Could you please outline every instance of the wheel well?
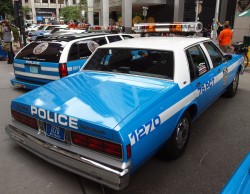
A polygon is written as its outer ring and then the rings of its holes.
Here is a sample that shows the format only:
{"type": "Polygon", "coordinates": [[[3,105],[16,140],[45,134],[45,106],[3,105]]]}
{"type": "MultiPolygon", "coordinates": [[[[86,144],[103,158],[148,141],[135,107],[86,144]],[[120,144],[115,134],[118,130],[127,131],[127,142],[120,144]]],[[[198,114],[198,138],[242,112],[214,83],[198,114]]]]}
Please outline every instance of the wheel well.
{"type": "Polygon", "coordinates": [[[196,117],[197,113],[197,109],[198,109],[196,105],[194,104],[190,106],[187,110],[189,113],[191,117],[191,121],[192,120],[196,117]]]}
{"type": "Polygon", "coordinates": [[[242,70],[242,66],[239,66],[238,71],[239,74],[242,70]]]}

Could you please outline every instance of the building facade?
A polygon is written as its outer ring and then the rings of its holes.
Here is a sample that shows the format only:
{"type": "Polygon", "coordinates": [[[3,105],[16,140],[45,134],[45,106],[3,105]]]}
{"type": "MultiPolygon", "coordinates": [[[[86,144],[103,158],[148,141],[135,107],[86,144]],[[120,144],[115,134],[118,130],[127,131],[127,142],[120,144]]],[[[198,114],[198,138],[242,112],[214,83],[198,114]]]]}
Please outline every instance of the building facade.
{"type": "Polygon", "coordinates": [[[35,0],[22,0],[22,6],[26,6],[30,7],[32,11],[27,15],[25,17],[26,19],[31,21],[34,23],[36,23],[53,20],[55,19],[59,21],[59,12],[61,8],[68,6],[75,6],[79,5],[80,0],[35,0]]]}
{"type": "MultiPolygon", "coordinates": [[[[88,22],[92,25],[99,25],[108,26],[115,23],[125,27],[127,32],[129,32],[134,23],[143,22],[170,22],[195,21],[196,15],[195,9],[197,0],[122,0],[87,0],[88,6],[88,10],[86,10],[88,14],[88,22]]],[[[32,10],[29,17],[35,23],[46,20],[55,19],[59,20],[59,11],[62,7],[75,5],[79,6],[79,0],[22,0],[22,5],[30,7],[32,10]]],[[[233,26],[236,3],[237,0],[220,0],[219,22],[223,23],[228,20],[231,26],[233,26]]],[[[215,15],[216,0],[203,1],[201,5],[202,9],[198,17],[205,27],[211,24],[215,15]]]]}

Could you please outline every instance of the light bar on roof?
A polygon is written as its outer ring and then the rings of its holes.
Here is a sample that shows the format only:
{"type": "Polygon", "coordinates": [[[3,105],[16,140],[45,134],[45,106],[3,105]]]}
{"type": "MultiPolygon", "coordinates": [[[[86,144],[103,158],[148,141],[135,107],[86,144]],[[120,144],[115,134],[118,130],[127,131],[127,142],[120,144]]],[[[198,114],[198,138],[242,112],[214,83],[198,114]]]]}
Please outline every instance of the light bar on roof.
{"type": "Polygon", "coordinates": [[[178,22],[174,23],[146,23],[134,24],[134,31],[137,33],[178,33],[197,33],[202,31],[203,26],[201,22],[178,22]]]}

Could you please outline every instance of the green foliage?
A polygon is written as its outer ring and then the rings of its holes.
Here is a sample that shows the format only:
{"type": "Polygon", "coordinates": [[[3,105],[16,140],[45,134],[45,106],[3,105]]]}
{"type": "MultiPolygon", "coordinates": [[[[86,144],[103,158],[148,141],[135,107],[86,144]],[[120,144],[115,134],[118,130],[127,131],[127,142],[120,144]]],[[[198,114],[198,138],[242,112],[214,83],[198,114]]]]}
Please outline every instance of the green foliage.
{"type": "Polygon", "coordinates": [[[32,10],[32,9],[27,6],[23,6],[22,8],[24,16],[28,15],[32,10]]]}
{"type": "Polygon", "coordinates": [[[84,10],[85,10],[86,13],[87,11],[87,0],[80,0],[79,6],[71,6],[65,7],[60,10],[60,16],[63,16],[65,21],[75,20],[79,20],[86,19],[81,16],[81,11],[84,10]]]}
{"type": "Polygon", "coordinates": [[[65,7],[60,10],[60,16],[63,16],[65,21],[76,20],[82,19],[80,17],[80,8],[77,6],[67,6],[69,7],[65,7]]]}
{"type": "Polygon", "coordinates": [[[4,18],[5,15],[13,15],[13,4],[12,0],[0,0],[0,16],[1,14],[4,18]]]}

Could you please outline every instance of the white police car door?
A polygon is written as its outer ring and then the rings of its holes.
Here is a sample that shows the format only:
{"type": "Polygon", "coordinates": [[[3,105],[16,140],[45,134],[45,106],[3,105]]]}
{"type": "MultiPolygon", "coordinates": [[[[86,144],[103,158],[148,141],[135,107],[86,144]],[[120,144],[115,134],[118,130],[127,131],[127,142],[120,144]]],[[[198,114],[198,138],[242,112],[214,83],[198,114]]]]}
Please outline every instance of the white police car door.
{"type": "Polygon", "coordinates": [[[211,60],[216,76],[218,82],[216,84],[217,90],[217,94],[220,95],[232,81],[233,79],[233,74],[230,74],[228,70],[228,66],[232,64],[231,63],[225,60],[225,58],[217,47],[217,46],[213,45],[215,44],[211,42],[205,42],[203,44],[207,51],[211,60]]]}
{"type": "Polygon", "coordinates": [[[199,104],[199,112],[204,110],[209,106],[207,105],[211,104],[216,97],[216,89],[214,86],[216,80],[215,79],[215,75],[214,71],[210,69],[209,63],[202,49],[199,45],[196,45],[186,49],[186,53],[189,65],[190,73],[191,85],[199,104]]]}

